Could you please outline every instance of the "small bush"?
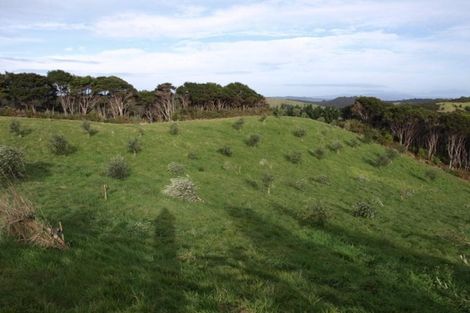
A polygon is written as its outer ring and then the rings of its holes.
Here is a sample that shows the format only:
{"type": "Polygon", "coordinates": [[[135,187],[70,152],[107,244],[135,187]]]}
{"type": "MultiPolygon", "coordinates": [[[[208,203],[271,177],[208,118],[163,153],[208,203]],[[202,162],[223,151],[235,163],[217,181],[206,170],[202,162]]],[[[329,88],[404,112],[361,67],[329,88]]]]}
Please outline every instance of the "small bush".
{"type": "Polygon", "coordinates": [[[217,151],[221,154],[225,156],[230,157],[232,156],[233,152],[231,148],[232,147],[226,146],[222,146],[224,147],[219,148],[217,151]]]}
{"type": "Polygon", "coordinates": [[[313,149],[309,150],[309,152],[310,154],[318,159],[323,159],[325,157],[326,153],[324,149],[320,148],[315,148],[317,149],[313,149]]]}
{"type": "Polygon", "coordinates": [[[87,120],[84,120],[81,126],[84,131],[90,136],[92,136],[97,133],[97,130],[96,130],[91,127],[91,123],[87,120]]]}
{"type": "Polygon", "coordinates": [[[261,115],[262,116],[258,119],[260,122],[264,122],[266,120],[268,116],[265,114],[261,115]]]}
{"type": "Polygon", "coordinates": [[[314,177],[313,178],[312,176],[311,181],[324,185],[329,185],[330,183],[329,177],[325,175],[319,175],[314,177]]]}
{"type": "Polygon", "coordinates": [[[23,153],[16,149],[11,147],[5,146],[0,146],[0,181],[5,178],[10,179],[20,178],[24,176],[25,172],[25,164],[24,157],[23,153]]]}
{"type": "Polygon", "coordinates": [[[345,143],[349,146],[353,148],[357,147],[358,145],[359,147],[359,142],[355,139],[354,138],[350,140],[346,140],[345,143]]]}
{"type": "Polygon", "coordinates": [[[257,146],[260,142],[261,140],[261,136],[258,134],[251,134],[245,141],[245,142],[248,146],[253,147],[257,146]]]}
{"type": "Polygon", "coordinates": [[[316,203],[307,207],[302,213],[300,217],[302,224],[309,226],[319,226],[321,227],[326,225],[330,216],[329,211],[324,205],[320,203],[316,203]]]}
{"type": "Polygon", "coordinates": [[[189,158],[187,159],[193,160],[197,160],[199,158],[197,154],[194,152],[188,152],[187,157],[189,158]]]}
{"type": "Polygon", "coordinates": [[[235,121],[232,125],[233,128],[239,131],[243,126],[245,122],[246,121],[242,118],[238,119],[236,122],[235,121]]]}
{"type": "Polygon", "coordinates": [[[296,129],[292,132],[294,136],[301,138],[305,136],[306,136],[306,130],[302,128],[298,128],[296,129]]]}
{"type": "Polygon", "coordinates": [[[307,184],[305,179],[301,179],[294,181],[290,181],[286,184],[289,186],[293,188],[298,191],[305,191],[307,184]]]}
{"type": "Polygon", "coordinates": [[[389,165],[392,161],[387,155],[380,155],[375,159],[374,164],[377,167],[384,167],[389,165]]]}
{"type": "Polygon", "coordinates": [[[127,178],[130,174],[130,168],[127,162],[126,161],[123,157],[118,155],[110,160],[107,170],[107,176],[117,179],[123,179],[127,178]]]}
{"type": "Polygon", "coordinates": [[[142,149],[139,140],[136,138],[129,140],[127,145],[128,151],[129,153],[133,153],[135,155],[141,151],[142,149]]]}
{"type": "Polygon", "coordinates": [[[175,176],[181,176],[185,173],[185,169],[184,165],[174,162],[172,162],[168,164],[167,168],[170,174],[174,175],[175,176]]]}
{"type": "Polygon", "coordinates": [[[172,123],[170,126],[169,133],[172,135],[178,135],[179,133],[179,128],[177,124],[178,123],[172,123]]]}
{"type": "Polygon", "coordinates": [[[394,160],[395,159],[399,156],[399,152],[396,150],[392,148],[388,148],[387,150],[386,148],[385,154],[390,160],[394,160]]]}
{"type": "Polygon", "coordinates": [[[11,133],[17,136],[21,136],[22,134],[20,122],[16,120],[12,120],[9,125],[9,129],[10,133],[11,133]]]}
{"type": "Polygon", "coordinates": [[[274,181],[274,177],[272,174],[268,173],[264,173],[261,179],[263,187],[265,188],[268,194],[270,194],[272,186],[274,181]]]}
{"type": "Polygon", "coordinates": [[[295,151],[286,155],[285,158],[290,162],[294,164],[298,164],[302,162],[302,154],[299,152],[295,151]]]}
{"type": "Polygon", "coordinates": [[[49,143],[49,149],[53,154],[60,155],[67,155],[73,152],[73,148],[71,145],[63,135],[54,135],[50,138],[49,143]]]}
{"type": "Polygon", "coordinates": [[[437,176],[437,172],[435,170],[429,169],[430,170],[426,170],[424,174],[425,174],[425,177],[432,181],[436,180],[437,176]]]}
{"type": "Polygon", "coordinates": [[[337,141],[334,142],[327,146],[329,147],[328,148],[333,152],[334,152],[338,153],[343,147],[341,143],[337,141]]]}
{"type": "Polygon", "coordinates": [[[360,201],[356,203],[354,207],[353,216],[357,217],[366,218],[374,218],[376,214],[376,210],[370,203],[362,201],[360,201]]]}
{"type": "Polygon", "coordinates": [[[171,179],[170,185],[167,185],[163,191],[163,193],[171,197],[179,199],[190,202],[194,202],[201,201],[197,194],[197,188],[195,184],[188,178],[183,178],[175,178],[171,179]]]}

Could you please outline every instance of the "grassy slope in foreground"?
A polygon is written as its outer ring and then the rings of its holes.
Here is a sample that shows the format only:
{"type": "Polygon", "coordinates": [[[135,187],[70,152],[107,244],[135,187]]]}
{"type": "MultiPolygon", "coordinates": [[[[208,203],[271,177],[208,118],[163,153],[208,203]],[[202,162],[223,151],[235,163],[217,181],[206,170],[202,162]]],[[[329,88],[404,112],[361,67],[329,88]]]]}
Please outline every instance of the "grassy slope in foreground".
{"type": "Polygon", "coordinates": [[[363,144],[356,148],[346,147],[338,153],[327,152],[325,159],[319,160],[308,154],[306,150],[355,137],[352,133],[308,119],[284,118],[268,118],[264,123],[249,117],[240,132],[231,127],[235,119],[182,122],[178,136],[168,134],[169,124],[135,125],[91,124],[99,132],[90,138],[81,130],[79,121],[20,119],[22,125],[33,130],[29,135],[19,139],[8,133],[9,118],[0,118],[0,143],[23,148],[27,156],[30,176],[18,186],[50,221],[62,221],[71,248],[67,251],[44,250],[15,243],[7,238],[0,239],[0,312],[461,312],[469,309],[469,267],[462,262],[458,255],[469,255],[469,184],[443,172],[433,182],[425,179],[426,166],[406,156],[399,157],[388,167],[377,169],[368,162],[385,149],[377,144],[363,144]],[[183,163],[192,179],[199,187],[199,194],[205,202],[193,204],[167,198],[161,191],[171,178],[166,166],[173,161],[183,163]],[[321,200],[330,210],[331,218],[325,228],[306,226],[298,217],[307,204],[321,200]],[[132,174],[127,180],[117,181],[103,176],[106,162],[117,154],[123,154],[132,166],[132,174]],[[52,156],[47,149],[48,138],[55,133],[64,134],[79,150],[68,156],[52,156]],[[377,199],[383,202],[374,220],[362,219],[351,216],[356,201],[377,199]],[[275,176],[275,182],[270,195],[254,185],[267,170],[275,176]],[[145,131],[141,139],[143,150],[135,157],[125,151],[129,139],[139,136],[139,127],[145,131]],[[259,147],[249,148],[243,141],[251,133],[258,133],[263,137],[259,147]],[[303,162],[297,165],[287,162],[284,155],[292,151],[302,151],[303,162]],[[231,145],[233,157],[226,157],[215,152],[222,145],[231,145]],[[328,175],[330,185],[317,184],[308,179],[320,175],[328,175]],[[306,128],[308,134],[302,139],[293,136],[292,131],[298,127],[306,128]],[[100,189],[104,183],[110,186],[109,201],[103,201],[100,189]],[[199,155],[199,160],[189,160],[186,154],[191,151],[199,155]],[[269,165],[259,165],[264,158],[269,165]],[[402,199],[403,190],[409,195],[402,199]]]}

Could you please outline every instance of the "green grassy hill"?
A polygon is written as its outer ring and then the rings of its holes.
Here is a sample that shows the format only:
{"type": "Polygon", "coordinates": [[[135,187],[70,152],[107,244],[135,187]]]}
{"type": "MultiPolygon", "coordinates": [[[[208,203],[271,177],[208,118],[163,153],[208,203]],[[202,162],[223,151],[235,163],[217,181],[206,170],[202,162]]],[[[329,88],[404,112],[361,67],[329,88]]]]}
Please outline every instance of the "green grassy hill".
{"type": "Polygon", "coordinates": [[[310,102],[303,101],[291,99],[274,97],[267,97],[266,100],[269,106],[273,108],[274,107],[278,107],[282,105],[283,104],[285,104],[297,106],[302,106],[306,105],[311,104],[314,106],[317,106],[317,104],[310,102]]]}
{"type": "Polygon", "coordinates": [[[326,312],[468,312],[470,308],[470,267],[465,261],[470,262],[470,184],[441,171],[433,181],[426,177],[427,166],[403,154],[386,167],[377,168],[370,162],[385,150],[381,145],[363,143],[354,148],[344,143],[357,135],[332,126],[308,119],[269,117],[264,123],[249,117],[240,132],[231,127],[235,119],[180,122],[178,135],[169,135],[169,124],[127,125],[91,123],[98,133],[90,137],[83,132],[80,121],[20,119],[22,125],[31,129],[31,133],[19,139],[8,132],[9,117],[0,120],[0,143],[22,148],[27,157],[29,175],[17,186],[51,222],[62,222],[70,249],[64,251],[46,250],[17,243],[5,236],[0,239],[0,312],[326,312]],[[198,187],[202,202],[190,203],[170,198],[161,192],[172,177],[167,168],[172,161],[184,164],[187,174],[198,187]],[[125,156],[131,167],[131,177],[122,181],[108,178],[104,174],[109,159],[118,154],[125,156]],[[56,133],[64,134],[78,150],[69,156],[52,156],[47,147],[50,136],[56,133]],[[309,224],[307,207],[320,202],[330,216],[324,226],[309,224]],[[377,211],[375,219],[353,217],[354,206],[358,201],[370,201],[377,211]],[[142,144],[142,152],[134,156],[127,152],[127,141],[137,136],[142,144]],[[259,147],[248,147],[243,140],[256,132],[262,137],[259,147]],[[274,183],[269,195],[261,182],[264,173],[273,174],[274,183]],[[313,158],[307,150],[324,147],[327,155],[322,159],[313,158]],[[302,153],[302,162],[294,165],[284,156],[297,151],[302,153]],[[336,140],[345,146],[337,154],[325,148],[336,140]],[[216,151],[225,144],[232,148],[234,154],[229,158],[216,151]],[[308,131],[303,138],[294,137],[292,131],[300,127],[308,131]],[[109,198],[105,201],[101,192],[103,184],[110,185],[109,198]],[[198,159],[188,159],[188,152],[194,153],[198,159]]]}
{"type": "Polygon", "coordinates": [[[441,103],[437,103],[439,107],[439,111],[442,112],[452,112],[458,110],[464,110],[468,107],[470,107],[470,102],[439,102],[441,103]]]}

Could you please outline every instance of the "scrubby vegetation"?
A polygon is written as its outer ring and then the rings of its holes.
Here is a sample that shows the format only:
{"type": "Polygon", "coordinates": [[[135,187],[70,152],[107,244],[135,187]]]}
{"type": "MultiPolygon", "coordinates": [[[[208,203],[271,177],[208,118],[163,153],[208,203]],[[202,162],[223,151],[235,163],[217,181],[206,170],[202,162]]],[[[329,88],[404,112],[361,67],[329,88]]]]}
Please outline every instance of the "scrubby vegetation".
{"type": "Polygon", "coordinates": [[[127,178],[130,174],[130,168],[126,160],[122,156],[118,155],[114,157],[110,160],[110,161],[107,168],[107,175],[112,178],[119,179],[123,179],[127,178]]]}
{"type": "Polygon", "coordinates": [[[285,155],[286,160],[294,164],[298,164],[302,162],[302,153],[298,151],[293,151],[285,155]]]}
{"type": "Polygon", "coordinates": [[[418,161],[408,153],[401,154],[385,168],[377,168],[370,163],[376,155],[386,155],[384,147],[373,142],[352,147],[345,143],[359,136],[335,126],[304,118],[280,117],[260,123],[257,117],[244,117],[246,123],[239,132],[230,127],[239,118],[177,122],[182,130],[177,136],[170,136],[168,123],[140,125],[146,136],[140,136],[136,125],[92,124],[100,133],[88,139],[80,127],[82,121],[21,119],[21,126],[34,129],[30,135],[20,138],[9,133],[10,118],[0,117],[0,145],[14,147],[26,155],[24,177],[11,183],[39,209],[37,221],[63,222],[68,250],[39,248],[3,234],[0,238],[0,311],[17,312],[226,312],[274,313],[321,312],[466,312],[469,275],[465,261],[469,259],[468,234],[468,183],[442,170],[418,161]],[[128,156],[125,165],[132,170],[125,180],[107,177],[107,166],[112,156],[126,153],[126,141],[137,136],[144,149],[136,158],[128,156]],[[48,152],[48,139],[55,134],[62,134],[79,149],[65,158],[48,152]],[[303,157],[301,162],[291,166],[285,159],[286,152],[305,154],[318,147],[326,151],[326,158],[303,157]],[[262,144],[250,149],[244,141],[250,134],[262,135],[262,144]],[[184,165],[184,176],[178,177],[167,169],[172,161],[184,165]],[[336,140],[344,145],[340,154],[329,152],[327,146],[336,140]],[[291,134],[294,128],[304,128],[308,135],[299,141],[291,134]],[[235,151],[229,159],[216,150],[224,145],[235,151]],[[425,175],[432,168],[438,175],[434,182],[425,175]],[[186,157],[192,152],[198,157],[186,157]]]}
{"type": "Polygon", "coordinates": [[[23,153],[17,149],[12,147],[0,145],[0,182],[6,179],[11,179],[20,178],[24,176],[25,172],[25,161],[23,153]]]}
{"type": "Polygon", "coordinates": [[[132,153],[135,155],[141,151],[142,149],[141,145],[138,139],[139,138],[134,138],[129,140],[127,146],[128,152],[132,153]]]}
{"type": "Polygon", "coordinates": [[[64,135],[58,134],[53,134],[49,140],[49,149],[53,154],[60,155],[67,155],[73,152],[74,148],[65,137],[64,135]]]}
{"type": "Polygon", "coordinates": [[[229,146],[226,145],[222,147],[217,150],[220,154],[225,155],[223,156],[231,157],[233,153],[232,148],[229,146]]]}
{"type": "Polygon", "coordinates": [[[258,134],[251,134],[245,141],[245,142],[248,146],[253,147],[257,146],[260,142],[261,140],[261,136],[258,134]]]}

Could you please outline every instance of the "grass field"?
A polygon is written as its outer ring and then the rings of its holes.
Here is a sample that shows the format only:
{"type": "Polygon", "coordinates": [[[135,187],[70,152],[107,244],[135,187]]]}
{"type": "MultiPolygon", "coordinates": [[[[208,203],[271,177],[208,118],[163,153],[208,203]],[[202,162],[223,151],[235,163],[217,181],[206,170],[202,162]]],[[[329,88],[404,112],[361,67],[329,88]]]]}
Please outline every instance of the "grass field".
{"type": "Polygon", "coordinates": [[[306,102],[298,100],[288,99],[272,97],[267,97],[266,100],[269,106],[272,107],[277,107],[282,105],[283,104],[287,104],[297,106],[303,106],[308,104],[312,104],[313,106],[317,106],[317,104],[306,102]]]}
{"type": "Polygon", "coordinates": [[[441,103],[438,103],[440,112],[452,112],[456,110],[464,110],[468,107],[470,107],[470,102],[440,102],[441,103]]]}
{"type": "Polygon", "coordinates": [[[376,168],[371,161],[385,149],[380,145],[363,143],[354,148],[344,143],[357,135],[329,125],[308,119],[269,117],[264,123],[249,117],[240,132],[231,127],[235,119],[180,122],[178,136],[169,134],[169,124],[127,125],[91,123],[98,133],[90,137],[83,132],[80,121],[19,119],[32,132],[20,139],[7,132],[11,118],[0,117],[0,143],[22,148],[28,159],[28,177],[18,184],[18,189],[37,205],[42,215],[52,222],[62,222],[70,249],[63,251],[42,249],[21,244],[3,236],[0,240],[0,312],[235,312],[240,313],[283,312],[470,312],[470,267],[464,260],[470,261],[470,184],[439,170],[434,181],[426,177],[427,166],[403,154],[386,167],[376,168]],[[172,176],[166,168],[171,161],[185,164],[187,174],[197,184],[202,202],[189,203],[167,197],[162,192],[172,176]],[[131,167],[131,176],[122,182],[103,175],[109,159],[118,154],[125,156],[131,167]],[[77,149],[72,155],[53,156],[46,147],[50,136],[56,133],[64,134],[77,149]],[[309,225],[304,215],[308,206],[319,201],[327,209],[329,218],[324,226],[309,225]],[[376,218],[368,219],[353,216],[354,205],[359,201],[372,201],[377,211],[376,218]],[[308,154],[307,149],[324,147],[337,140],[345,146],[337,153],[326,150],[325,158],[320,160],[308,154]],[[138,136],[143,150],[135,156],[127,152],[127,141],[138,136]],[[260,183],[265,172],[273,174],[274,182],[269,195],[260,183]],[[262,135],[259,147],[248,147],[243,141],[254,132],[262,135]],[[285,155],[296,151],[301,152],[303,160],[298,164],[287,162],[285,155]],[[232,148],[234,154],[229,158],[216,151],[225,144],[232,148]],[[300,126],[306,130],[306,136],[298,139],[291,132],[300,126]],[[101,192],[103,184],[110,185],[109,198],[105,202],[101,192]],[[192,152],[199,158],[189,159],[187,153],[192,152]]]}

